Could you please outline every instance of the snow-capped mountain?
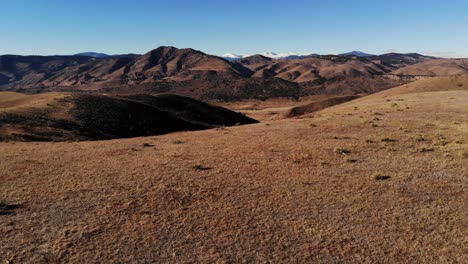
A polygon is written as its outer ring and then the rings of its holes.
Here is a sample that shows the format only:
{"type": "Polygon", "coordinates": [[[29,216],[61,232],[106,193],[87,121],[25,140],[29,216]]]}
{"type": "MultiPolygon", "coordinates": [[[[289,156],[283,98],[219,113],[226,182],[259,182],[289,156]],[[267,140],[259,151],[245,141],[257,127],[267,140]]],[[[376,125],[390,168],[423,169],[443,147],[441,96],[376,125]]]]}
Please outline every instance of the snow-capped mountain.
{"type": "Polygon", "coordinates": [[[310,53],[304,54],[300,54],[292,52],[285,53],[265,52],[257,54],[248,54],[241,55],[230,53],[224,54],[222,57],[227,60],[232,61],[233,61],[251,56],[256,55],[262,55],[262,56],[271,58],[276,59],[296,59],[300,58],[318,56],[318,54],[310,53]]]}
{"type": "Polygon", "coordinates": [[[229,61],[234,61],[245,57],[244,55],[240,55],[231,53],[228,53],[221,56],[221,57],[229,61]]]}

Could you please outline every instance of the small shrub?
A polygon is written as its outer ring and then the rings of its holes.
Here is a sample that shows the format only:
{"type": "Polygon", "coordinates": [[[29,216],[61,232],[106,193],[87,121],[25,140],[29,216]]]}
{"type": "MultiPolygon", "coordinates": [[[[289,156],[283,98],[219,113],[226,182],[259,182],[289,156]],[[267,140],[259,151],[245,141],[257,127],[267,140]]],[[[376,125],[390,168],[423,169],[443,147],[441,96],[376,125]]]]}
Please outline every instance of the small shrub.
{"type": "Polygon", "coordinates": [[[463,151],[461,155],[463,158],[468,159],[468,151],[463,151]]]}
{"type": "Polygon", "coordinates": [[[149,143],[143,143],[143,147],[153,147],[155,146],[149,143]]]}
{"type": "Polygon", "coordinates": [[[397,140],[388,138],[382,138],[381,141],[384,142],[397,142],[397,140]]]}
{"type": "Polygon", "coordinates": [[[426,148],[424,147],[420,149],[419,152],[433,152],[434,150],[434,148],[426,148]]]}
{"type": "Polygon", "coordinates": [[[334,136],[333,139],[352,139],[350,137],[346,136],[342,137],[334,136]]]}
{"type": "Polygon", "coordinates": [[[351,152],[351,150],[344,148],[337,148],[336,150],[335,148],[335,153],[343,155],[350,154],[351,152]]]}
{"type": "Polygon", "coordinates": [[[364,142],[369,143],[375,143],[375,141],[368,139],[364,142]]]}
{"type": "Polygon", "coordinates": [[[449,142],[443,139],[439,140],[438,144],[442,146],[445,146],[449,144],[449,142]]]}
{"type": "Polygon", "coordinates": [[[198,171],[208,170],[212,169],[211,168],[203,166],[204,165],[197,164],[193,166],[192,167],[192,168],[198,171]]]}
{"type": "Polygon", "coordinates": [[[346,159],[346,162],[351,163],[355,163],[358,161],[355,159],[348,159],[350,158],[346,159]]]}
{"type": "Polygon", "coordinates": [[[419,142],[425,141],[425,138],[423,136],[419,135],[415,137],[415,140],[419,142]]]}
{"type": "Polygon", "coordinates": [[[379,174],[374,176],[375,180],[381,181],[390,179],[391,177],[387,175],[383,175],[379,174]]]}
{"type": "Polygon", "coordinates": [[[12,204],[8,203],[5,201],[0,201],[0,210],[7,211],[11,211],[17,209],[21,207],[21,205],[17,204],[12,204]]]}
{"type": "Polygon", "coordinates": [[[184,142],[179,140],[175,140],[174,142],[173,140],[173,144],[182,144],[186,142],[184,142]]]}

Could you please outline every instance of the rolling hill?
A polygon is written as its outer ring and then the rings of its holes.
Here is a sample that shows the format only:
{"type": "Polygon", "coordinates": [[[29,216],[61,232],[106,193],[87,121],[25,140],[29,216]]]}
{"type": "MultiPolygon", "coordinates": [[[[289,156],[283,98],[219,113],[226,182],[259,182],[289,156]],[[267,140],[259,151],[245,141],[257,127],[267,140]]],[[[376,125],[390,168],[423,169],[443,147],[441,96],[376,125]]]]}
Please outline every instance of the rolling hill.
{"type": "Polygon", "coordinates": [[[4,92],[0,94],[0,141],[52,141],[93,140],[135,137],[165,134],[170,132],[198,130],[226,126],[256,123],[257,121],[235,112],[219,107],[210,105],[190,98],[168,94],[156,96],[144,95],[122,96],[116,97],[88,94],[48,93],[36,95],[26,95],[14,93],[4,92]]]}
{"type": "Polygon", "coordinates": [[[435,57],[427,56],[416,53],[400,54],[402,53],[386,53],[388,54],[370,56],[366,58],[378,64],[394,69],[396,69],[410,65],[412,65],[427,61],[439,59],[435,57]]]}
{"type": "Polygon", "coordinates": [[[427,76],[431,77],[436,76],[444,76],[464,74],[468,74],[468,59],[440,59],[438,60],[431,60],[397,69],[392,72],[392,74],[404,76],[427,76]]]}

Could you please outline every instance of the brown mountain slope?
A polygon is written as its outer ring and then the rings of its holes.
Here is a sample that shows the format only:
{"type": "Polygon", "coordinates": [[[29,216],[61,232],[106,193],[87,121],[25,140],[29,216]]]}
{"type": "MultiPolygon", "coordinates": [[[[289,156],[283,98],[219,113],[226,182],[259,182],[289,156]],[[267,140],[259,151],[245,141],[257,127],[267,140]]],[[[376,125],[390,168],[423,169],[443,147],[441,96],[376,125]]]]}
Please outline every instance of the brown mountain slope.
{"type": "Polygon", "coordinates": [[[404,67],[393,71],[392,74],[396,75],[409,76],[443,76],[463,74],[468,74],[468,59],[441,59],[439,60],[432,60],[423,62],[409,66],[404,67]]]}
{"type": "Polygon", "coordinates": [[[318,112],[313,116],[224,129],[177,133],[154,137],[89,142],[29,143],[0,143],[0,222],[0,251],[5,262],[51,263],[114,262],[137,263],[452,263],[466,263],[467,175],[468,141],[467,90],[443,91],[372,95],[318,112]],[[146,143],[155,147],[142,147],[146,143]]]}
{"type": "Polygon", "coordinates": [[[69,68],[85,64],[94,60],[93,58],[84,56],[27,56],[5,55],[0,57],[0,85],[5,85],[9,87],[21,86],[22,87],[30,87],[43,86],[42,82],[50,78],[54,75],[69,68]]]}
{"type": "Polygon", "coordinates": [[[276,60],[271,58],[260,55],[253,55],[255,56],[250,56],[236,61],[236,64],[238,64],[250,70],[252,74],[261,70],[276,63],[276,60]]]}
{"type": "Polygon", "coordinates": [[[190,98],[173,95],[164,95],[154,96],[144,95],[120,97],[114,97],[98,95],[55,93],[46,93],[38,95],[27,95],[12,93],[0,93],[0,141],[12,140],[37,141],[51,141],[90,140],[120,138],[165,134],[171,132],[197,130],[240,124],[247,124],[256,123],[257,121],[235,112],[219,107],[210,105],[190,98]]]}
{"type": "Polygon", "coordinates": [[[219,75],[233,77],[239,77],[240,73],[227,61],[218,57],[205,54],[199,51],[191,49],[177,49],[173,47],[161,47],[138,58],[126,72],[128,80],[135,82],[141,81],[145,82],[164,79],[178,81],[204,78],[208,78],[219,75]]]}
{"type": "MultiPolygon", "coordinates": [[[[81,60],[77,62],[73,60],[63,63],[56,68],[42,67],[36,70],[35,65],[23,69],[22,62],[7,62],[14,65],[10,67],[4,67],[0,69],[0,73],[7,75],[19,75],[3,86],[10,88],[47,87],[78,87],[82,86],[99,87],[104,87],[160,81],[160,80],[177,81],[200,79],[208,80],[219,77],[228,78],[237,78],[242,77],[242,73],[228,62],[221,58],[213,56],[191,49],[177,49],[173,47],[160,47],[141,56],[120,57],[99,59],[77,56],[81,60]]],[[[32,57],[19,57],[28,62],[32,57]]],[[[10,57],[1,59],[4,61],[10,57]]]]}
{"type": "Polygon", "coordinates": [[[353,77],[364,76],[368,77],[378,75],[383,75],[391,70],[374,63],[366,59],[357,57],[335,56],[322,56],[315,58],[309,58],[285,60],[276,60],[264,58],[260,56],[253,56],[237,62],[253,71],[253,77],[270,77],[272,76],[286,80],[300,83],[314,81],[324,79],[328,79],[346,77],[353,77]]]}
{"type": "Polygon", "coordinates": [[[164,82],[146,83],[105,88],[99,90],[98,92],[118,94],[123,94],[144,93],[148,94],[171,93],[203,100],[208,101],[235,101],[243,99],[257,99],[264,100],[270,98],[276,98],[280,97],[298,99],[303,95],[301,87],[296,83],[287,81],[277,78],[215,78],[208,80],[204,79],[173,82],[164,82]]]}

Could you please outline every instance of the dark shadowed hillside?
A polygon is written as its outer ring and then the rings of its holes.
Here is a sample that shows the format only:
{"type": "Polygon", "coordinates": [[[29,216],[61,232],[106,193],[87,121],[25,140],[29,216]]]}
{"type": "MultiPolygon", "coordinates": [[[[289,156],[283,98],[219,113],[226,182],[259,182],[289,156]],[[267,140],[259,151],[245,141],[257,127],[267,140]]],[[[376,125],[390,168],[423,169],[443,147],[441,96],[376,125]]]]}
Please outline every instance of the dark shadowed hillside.
{"type": "Polygon", "coordinates": [[[214,106],[188,98],[174,95],[164,95],[156,97],[148,96],[115,97],[99,95],[81,94],[49,93],[31,96],[13,93],[3,93],[0,102],[0,140],[41,141],[90,140],[134,137],[156,135],[179,131],[201,130],[221,126],[226,126],[257,123],[256,120],[220,107],[214,106]]]}

